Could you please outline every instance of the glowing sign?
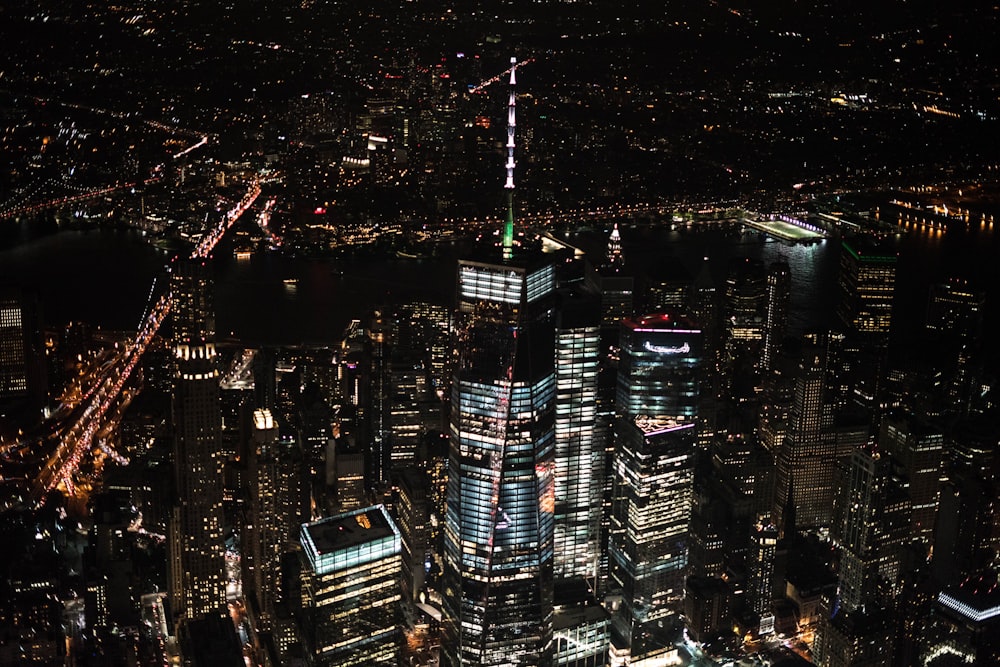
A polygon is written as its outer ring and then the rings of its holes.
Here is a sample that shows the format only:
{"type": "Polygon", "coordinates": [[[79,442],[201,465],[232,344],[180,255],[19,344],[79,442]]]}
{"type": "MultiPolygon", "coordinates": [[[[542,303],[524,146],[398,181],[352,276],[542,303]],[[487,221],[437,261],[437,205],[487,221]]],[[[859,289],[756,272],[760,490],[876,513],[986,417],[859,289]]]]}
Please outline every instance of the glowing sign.
{"type": "Polygon", "coordinates": [[[690,345],[686,342],[680,346],[658,346],[646,341],[643,346],[648,351],[659,354],[673,355],[676,354],[684,354],[691,351],[690,345]]]}

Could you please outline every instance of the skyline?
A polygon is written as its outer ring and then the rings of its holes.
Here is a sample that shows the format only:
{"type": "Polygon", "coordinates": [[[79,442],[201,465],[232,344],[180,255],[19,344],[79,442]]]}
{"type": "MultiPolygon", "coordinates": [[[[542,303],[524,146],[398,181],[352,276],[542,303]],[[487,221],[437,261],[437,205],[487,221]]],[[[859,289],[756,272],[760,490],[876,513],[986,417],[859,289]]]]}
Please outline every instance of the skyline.
{"type": "Polygon", "coordinates": [[[935,667],[1000,660],[993,590],[1000,573],[1000,434],[996,401],[1000,215],[1000,58],[991,58],[1000,9],[915,3],[749,2],[492,1],[472,8],[440,0],[378,0],[363,7],[310,0],[231,4],[136,2],[1,7],[0,151],[10,159],[0,171],[0,540],[0,664],[341,666],[350,664],[611,667],[777,665],[935,667]]]}

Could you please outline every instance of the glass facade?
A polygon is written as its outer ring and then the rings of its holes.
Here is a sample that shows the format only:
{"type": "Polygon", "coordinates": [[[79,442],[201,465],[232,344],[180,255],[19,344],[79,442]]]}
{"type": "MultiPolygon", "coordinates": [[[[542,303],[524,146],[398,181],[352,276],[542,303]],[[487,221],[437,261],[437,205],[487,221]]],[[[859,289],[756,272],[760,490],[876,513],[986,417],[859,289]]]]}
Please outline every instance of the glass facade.
{"type": "Polygon", "coordinates": [[[689,317],[677,313],[660,313],[622,322],[621,345],[617,391],[617,411],[624,416],[653,415],[689,419],[697,416],[699,399],[699,381],[698,370],[702,356],[702,331],[689,317]]]}
{"type": "Polygon", "coordinates": [[[383,505],[376,505],[335,516],[302,526],[300,537],[303,549],[303,596],[311,622],[305,630],[303,638],[315,665],[395,665],[398,661],[400,608],[401,537],[383,505]]]}
{"type": "Polygon", "coordinates": [[[610,568],[611,588],[621,592],[623,603],[614,628],[621,644],[631,646],[633,658],[662,647],[657,632],[676,611],[679,602],[683,599],[687,567],[689,526],[692,509],[696,430],[694,422],[679,423],[668,420],[644,420],[618,422],[610,545],[610,568]]]}
{"type": "Polygon", "coordinates": [[[556,407],[555,430],[556,452],[555,481],[556,517],[555,528],[555,575],[562,578],[581,577],[593,582],[597,577],[600,560],[600,543],[599,536],[605,451],[603,433],[597,421],[598,363],[600,347],[600,323],[596,321],[590,326],[560,326],[556,335],[556,407]]]}
{"type": "Polygon", "coordinates": [[[556,384],[553,367],[552,278],[551,266],[530,267],[462,262],[459,268],[459,360],[453,381],[445,541],[444,593],[446,613],[443,659],[449,665],[551,664],[552,639],[551,628],[554,512],[555,508],[554,469],[555,444],[554,415],[556,384]]]}
{"type": "Polygon", "coordinates": [[[887,343],[892,319],[892,305],[894,297],[897,256],[874,248],[856,247],[845,241],[841,258],[840,284],[842,297],[840,315],[843,322],[850,331],[883,344],[887,343]]]}

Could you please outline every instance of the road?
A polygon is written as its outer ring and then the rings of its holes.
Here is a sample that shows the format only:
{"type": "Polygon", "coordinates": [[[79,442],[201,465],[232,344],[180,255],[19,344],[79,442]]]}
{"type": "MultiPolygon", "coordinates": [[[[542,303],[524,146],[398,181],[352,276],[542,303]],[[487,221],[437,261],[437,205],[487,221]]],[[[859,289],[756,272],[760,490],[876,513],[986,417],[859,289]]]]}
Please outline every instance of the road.
{"type": "MultiPolygon", "coordinates": [[[[118,356],[101,364],[89,387],[78,386],[71,395],[80,397],[77,404],[66,411],[60,411],[66,418],[50,430],[57,443],[54,450],[33,480],[31,499],[34,506],[39,506],[49,491],[59,488],[70,497],[78,495],[74,480],[82,463],[96,445],[104,449],[104,454],[122,462],[120,456],[108,448],[107,437],[99,438],[116,427],[131,395],[123,392],[135,369],[169,313],[171,306],[171,297],[169,293],[159,297],[150,309],[139,330],[118,356]]],[[[231,225],[252,206],[261,193],[260,184],[253,180],[242,199],[223,216],[222,220],[205,235],[191,254],[192,259],[207,257],[231,225]]]]}

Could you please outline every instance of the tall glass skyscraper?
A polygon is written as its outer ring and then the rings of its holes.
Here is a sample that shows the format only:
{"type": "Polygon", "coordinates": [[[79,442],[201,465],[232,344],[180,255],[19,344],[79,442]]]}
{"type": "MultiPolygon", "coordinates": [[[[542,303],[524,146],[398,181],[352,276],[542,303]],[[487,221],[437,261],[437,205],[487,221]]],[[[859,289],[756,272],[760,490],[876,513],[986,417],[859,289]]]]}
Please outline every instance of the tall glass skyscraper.
{"type": "Polygon", "coordinates": [[[692,507],[701,360],[703,345],[702,328],[681,311],[669,311],[623,321],[617,390],[617,415],[609,548],[609,590],[619,592],[623,601],[613,620],[611,652],[617,665],[629,655],[631,660],[666,660],[675,658],[676,618],[683,598],[688,566],[688,547],[692,507]]]}
{"type": "Polygon", "coordinates": [[[555,281],[553,265],[512,260],[501,263],[460,262],[458,269],[458,364],[453,376],[443,589],[446,608],[443,661],[449,665],[549,665],[552,660],[554,485],[555,434],[554,429],[555,392],[553,298],[555,281]]]}
{"type": "Polygon", "coordinates": [[[555,360],[556,385],[555,456],[555,575],[557,579],[582,577],[595,586],[600,564],[600,528],[603,493],[607,432],[598,419],[598,381],[600,346],[600,319],[598,299],[581,294],[563,294],[560,301],[557,318],[555,360]]]}
{"type": "Polygon", "coordinates": [[[702,356],[702,329],[690,318],[678,312],[665,312],[623,321],[617,391],[617,410],[620,415],[653,415],[689,419],[698,416],[699,382],[698,370],[702,356]]]}
{"type": "Polygon", "coordinates": [[[695,422],[678,422],[667,419],[640,418],[635,420],[619,420],[616,432],[617,440],[609,557],[611,589],[622,592],[622,606],[615,618],[612,637],[616,649],[628,648],[633,659],[669,655],[674,649],[669,618],[675,614],[683,596],[687,571],[689,526],[692,508],[696,439],[695,422]]]}
{"type": "Polygon", "coordinates": [[[375,505],[302,525],[300,534],[304,612],[303,639],[311,664],[338,667],[399,664],[399,615],[400,591],[398,579],[401,568],[401,540],[399,531],[383,505],[375,505]]]}

